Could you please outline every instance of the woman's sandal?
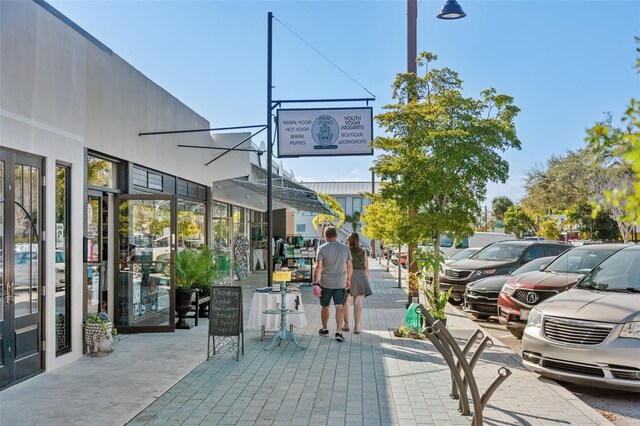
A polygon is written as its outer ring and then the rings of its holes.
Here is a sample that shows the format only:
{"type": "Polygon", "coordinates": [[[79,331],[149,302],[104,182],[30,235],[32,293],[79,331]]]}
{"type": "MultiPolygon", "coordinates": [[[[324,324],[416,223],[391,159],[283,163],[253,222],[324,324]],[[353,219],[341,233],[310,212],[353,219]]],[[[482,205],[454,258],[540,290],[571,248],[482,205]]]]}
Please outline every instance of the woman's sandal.
{"type": "Polygon", "coordinates": [[[354,330],[354,334],[359,334],[362,332],[359,330],[354,330]]]}
{"type": "Polygon", "coordinates": [[[351,331],[350,330],[350,328],[348,327],[342,327],[342,331],[347,332],[351,331]]]}

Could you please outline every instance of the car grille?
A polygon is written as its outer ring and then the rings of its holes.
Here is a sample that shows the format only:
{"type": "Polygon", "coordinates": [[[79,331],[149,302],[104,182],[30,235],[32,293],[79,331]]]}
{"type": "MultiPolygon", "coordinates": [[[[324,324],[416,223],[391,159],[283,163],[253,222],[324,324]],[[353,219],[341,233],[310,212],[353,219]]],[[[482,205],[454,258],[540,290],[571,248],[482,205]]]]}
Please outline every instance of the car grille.
{"type": "Polygon", "coordinates": [[[640,374],[640,369],[629,367],[614,365],[609,365],[611,373],[615,378],[630,380],[640,380],[640,378],[635,374],[640,374]]]}
{"type": "Polygon", "coordinates": [[[468,293],[470,296],[477,297],[482,297],[491,300],[497,300],[499,296],[500,292],[489,292],[473,290],[469,290],[468,293]]]}
{"type": "Polygon", "coordinates": [[[546,338],[552,341],[580,345],[596,345],[601,343],[607,338],[613,327],[611,324],[583,321],[568,320],[563,318],[549,317],[545,317],[543,323],[543,333],[546,338]]]}
{"type": "Polygon", "coordinates": [[[446,276],[454,278],[459,279],[467,278],[472,272],[473,271],[455,270],[451,269],[447,269],[446,268],[445,273],[446,276]]]}
{"type": "Polygon", "coordinates": [[[605,377],[604,371],[596,366],[591,365],[572,362],[568,362],[559,360],[551,359],[545,359],[541,362],[543,367],[553,369],[571,372],[586,375],[598,377],[605,377]]]}
{"type": "Polygon", "coordinates": [[[541,302],[546,300],[553,296],[557,295],[559,293],[556,291],[535,291],[520,289],[516,289],[511,297],[520,303],[525,305],[532,306],[536,305],[541,302]]]}
{"type": "Polygon", "coordinates": [[[498,313],[497,310],[497,305],[474,304],[473,304],[472,302],[472,304],[468,304],[469,309],[474,311],[492,314],[495,315],[498,313]]]}

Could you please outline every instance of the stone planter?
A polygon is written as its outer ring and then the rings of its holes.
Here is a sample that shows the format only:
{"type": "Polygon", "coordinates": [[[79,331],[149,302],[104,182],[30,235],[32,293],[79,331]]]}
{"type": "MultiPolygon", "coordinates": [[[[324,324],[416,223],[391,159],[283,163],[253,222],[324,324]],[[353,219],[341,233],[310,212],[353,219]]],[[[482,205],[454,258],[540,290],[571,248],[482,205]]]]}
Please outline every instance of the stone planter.
{"type": "Polygon", "coordinates": [[[84,341],[90,353],[101,352],[107,353],[112,351],[113,343],[112,335],[113,325],[112,321],[108,321],[103,323],[84,323],[84,341]],[[100,348],[94,348],[94,341],[101,341],[105,339],[110,342],[109,343],[110,350],[106,351],[101,351],[97,349],[106,349],[106,345],[104,345],[100,348]]]}

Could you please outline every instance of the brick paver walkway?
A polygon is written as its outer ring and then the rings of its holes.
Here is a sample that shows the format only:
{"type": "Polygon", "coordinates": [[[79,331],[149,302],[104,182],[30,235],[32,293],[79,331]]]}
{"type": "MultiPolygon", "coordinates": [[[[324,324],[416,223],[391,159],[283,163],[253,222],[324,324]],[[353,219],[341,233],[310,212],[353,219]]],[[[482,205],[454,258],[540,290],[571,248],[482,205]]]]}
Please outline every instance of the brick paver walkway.
{"type": "MultiPolygon", "coordinates": [[[[391,332],[395,325],[401,323],[405,312],[406,295],[403,289],[396,288],[396,279],[385,268],[372,260],[371,267],[373,295],[364,302],[363,334],[345,333],[346,341],[340,344],[332,338],[317,336],[320,325],[320,311],[318,301],[307,286],[301,289],[308,322],[307,329],[295,331],[306,351],[299,350],[289,341],[269,351],[263,350],[270,340],[260,341],[258,330],[245,330],[245,355],[236,362],[235,354],[225,349],[209,361],[201,364],[132,420],[130,425],[150,425],[161,424],[180,425],[253,424],[299,425],[456,424],[467,425],[472,418],[459,415],[456,401],[449,397],[451,382],[449,369],[429,341],[395,338],[391,332]]],[[[486,350],[475,370],[481,393],[496,376],[501,365],[510,368],[513,374],[493,396],[485,412],[485,425],[588,425],[609,423],[570,393],[552,381],[543,380],[521,368],[519,357],[497,341],[495,346],[486,350]]],[[[465,339],[478,327],[470,320],[451,309],[448,327],[456,337],[465,339]]],[[[245,317],[248,317],[251,294],[249,287],[245,296],[245,317]]]]}

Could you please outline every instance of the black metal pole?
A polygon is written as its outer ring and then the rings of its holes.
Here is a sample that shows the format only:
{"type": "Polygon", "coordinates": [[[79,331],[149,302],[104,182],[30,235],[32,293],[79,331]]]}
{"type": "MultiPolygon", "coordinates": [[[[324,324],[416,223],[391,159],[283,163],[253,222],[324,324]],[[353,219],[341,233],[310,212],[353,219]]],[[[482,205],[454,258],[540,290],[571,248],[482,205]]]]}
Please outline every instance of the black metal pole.
{"type": "Polygon", "coordinates": [[[272,108],[272,24],[273,16],[272,12],[268,12],[268,28],[267,51],[267,129],[268,133],[267,154],[267,197],[268,247],[268,264],[267,268],[268,278],[268,286],[272,287],[273,253],[273,222],[272,199],[272,108]]]}
{"type": "MultiPolygon", "coordinates": [[[[417,0],[407,0],[407,72],[417,74],[417,66],[416,62],[417,56],[417,0]]],[[[407,266],[408,272],[417,273],[417,265],[414,261],[413,251],[417,248],[416,243],[409,243],[407,253],[407,266]]],[[[413,297],[419,297],[419,289],[411,288],[408,284],[408,299],[407,306],[411,305],[413,297]]],[[[409,92],[409,102],[416,99],[411,98],[417,94],[409,92]]],[[[413,210],[409,209],[408,214],[409,218],[415,214],[413,210]]],[[[398,259],[400,259],[401,252],[399,252],[398,259]]]]}

